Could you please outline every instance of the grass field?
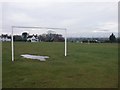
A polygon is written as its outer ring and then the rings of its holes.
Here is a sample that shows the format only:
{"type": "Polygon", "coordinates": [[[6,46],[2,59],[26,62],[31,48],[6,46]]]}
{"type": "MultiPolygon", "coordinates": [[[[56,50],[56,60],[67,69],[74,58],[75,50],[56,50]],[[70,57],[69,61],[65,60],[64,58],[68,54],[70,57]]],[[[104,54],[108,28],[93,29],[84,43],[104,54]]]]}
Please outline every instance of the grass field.
{"type": "Polygon", "coordinates": [[[1,50],[0,55],[0,89],[2,89],[2,43],[0,41],[0,52],[1,50]]]}
{"type": "Polygon", "coordinates": [[[72,43],[68,43],[68,55],[66,58],[64,55],[64,43],[57,43],[59,42],[53,43],[29,43],[16,42],[15,45],[15,62],[11,62],[11,44],[8,42],[4,42],[2,45],[2,55],[3,79],[3,88],[117,88],[118,86],[118,48],[117,44],[88,44],[72,43]],[[37,60],[35,60],[25,59],[19,56],[22,54],[28,54],[43,55],[47,55],[51,57],[45,62],[41,62],[37,60]]]}

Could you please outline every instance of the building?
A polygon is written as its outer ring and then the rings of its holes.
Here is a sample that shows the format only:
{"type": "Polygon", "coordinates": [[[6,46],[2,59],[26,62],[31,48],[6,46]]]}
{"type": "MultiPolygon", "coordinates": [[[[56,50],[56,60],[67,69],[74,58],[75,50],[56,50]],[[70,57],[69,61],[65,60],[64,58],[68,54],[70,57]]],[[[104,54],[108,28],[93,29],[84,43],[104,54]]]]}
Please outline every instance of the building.
{"type": "Polygon", "coordinates": [[[11,41],[11,36],[9,36],[6,34],[4,35],[3,33],[0,37],[0,41],[11,41]]]}
{"type": "Polygon", "coordinates": [[[38,42],[39,41],[37,36],[31,35],[33,36],[28,36],[27,39],[27,41],[32,42],[38,42]]]}

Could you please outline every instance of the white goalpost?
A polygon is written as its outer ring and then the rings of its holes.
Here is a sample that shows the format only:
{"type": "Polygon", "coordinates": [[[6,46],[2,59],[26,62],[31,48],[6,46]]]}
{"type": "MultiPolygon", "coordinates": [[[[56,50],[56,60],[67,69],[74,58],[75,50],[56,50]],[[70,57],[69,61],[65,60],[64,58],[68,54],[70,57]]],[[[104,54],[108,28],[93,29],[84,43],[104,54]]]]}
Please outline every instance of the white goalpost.
{"type": "Polygon", "coordinates": [[[14,40],[13,42],[14,30],[16,28],[26,28],[39,29],[49,29],[60,30],[64,30],[65,32],[65,37],[64,48],[65,46],[64,51],[64,55],[67,56],[67,29],[65,28],[56,28],[42,27],[33,27],[19,26],[12,26],[11,40],[11,44],[12,52],[12,61],[14,61],[14,40]]]}

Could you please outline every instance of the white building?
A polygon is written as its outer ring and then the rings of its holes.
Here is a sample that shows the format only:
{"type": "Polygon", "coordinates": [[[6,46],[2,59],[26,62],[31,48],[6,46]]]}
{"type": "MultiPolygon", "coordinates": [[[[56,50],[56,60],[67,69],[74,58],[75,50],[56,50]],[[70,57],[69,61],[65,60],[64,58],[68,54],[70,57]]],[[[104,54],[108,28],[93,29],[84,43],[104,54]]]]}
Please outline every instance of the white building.
{"type": "Polygon", "coordinates": [[[34,36],[28,36],[27,41],[34,42],[38,42],[38,38],[34,36]]]}
{"type": "Polygon", "coordinates": [[[6,35],[2,35],[1,37],[0,35],[0,41],[11,41],[11,37],[6,35]]]}

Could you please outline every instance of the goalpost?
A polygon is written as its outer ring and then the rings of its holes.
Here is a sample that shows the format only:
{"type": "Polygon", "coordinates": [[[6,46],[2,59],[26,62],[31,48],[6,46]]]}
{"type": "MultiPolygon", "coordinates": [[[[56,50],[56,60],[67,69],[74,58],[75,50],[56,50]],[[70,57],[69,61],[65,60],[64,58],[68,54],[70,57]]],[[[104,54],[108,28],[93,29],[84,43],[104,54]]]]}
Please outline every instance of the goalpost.
{"type": "Polygon", "coordinates": [[[56,28],[42,27],[32,27],[18,26],[12,26],[11,40],[11,44],[12,52],[12,61],[14,61],[14,43],[13,38],[14,34],[13,36],[14,30],[14,28],[26,28],[39,29],[49,29],[60,30],[64,30],[65,32],[65,40],[64,44],[65,42],[64,47],[65,47],[64,51],[64,55],[67,56],[67,29],[65,28],[56,28]]]}

